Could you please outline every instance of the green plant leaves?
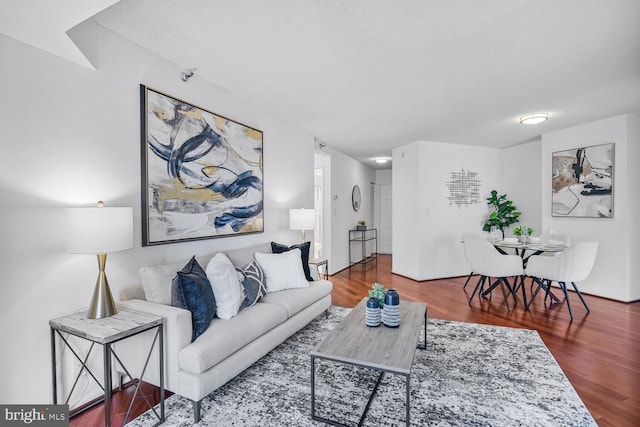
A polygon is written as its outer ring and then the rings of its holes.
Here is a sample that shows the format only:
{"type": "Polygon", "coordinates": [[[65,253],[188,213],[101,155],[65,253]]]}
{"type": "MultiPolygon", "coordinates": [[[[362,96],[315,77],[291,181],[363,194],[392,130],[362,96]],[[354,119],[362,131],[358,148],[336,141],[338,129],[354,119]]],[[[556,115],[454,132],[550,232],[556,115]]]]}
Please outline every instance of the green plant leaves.
{"type": "Polygon", "coordinates": [[[515,206],[512,201],[508,200],[506,194],[498,195],[496,190],[491,190],[491,196],[487,198],[487,203],[493,207],[493,211],[489,215],[483,226],[483,231],[490,231],[491,227],[495,226],[501,230],[504,236],[504,229],[509,227],[512,224],[519,222],[518,218],[521,214],[521,212],[517,211],[515,206]]]}

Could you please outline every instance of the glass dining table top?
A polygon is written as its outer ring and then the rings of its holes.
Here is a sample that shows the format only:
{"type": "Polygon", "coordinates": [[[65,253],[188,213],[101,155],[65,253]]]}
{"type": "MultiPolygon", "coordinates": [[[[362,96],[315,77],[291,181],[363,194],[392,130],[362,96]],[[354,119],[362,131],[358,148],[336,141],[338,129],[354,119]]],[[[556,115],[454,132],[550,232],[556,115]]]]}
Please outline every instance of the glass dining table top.
{"type": "Polygon", "coordinates": [[[549,241],[529,242],[525,243],[516,241],[507,240],[507,241],[501,239],[494,241],[489,240],[494,246],[499,247],[518,249],[528,250],[532,251],[549,252],[561,252],[565,250],[568,246],[565,242],[561,241],[549,241]]]}

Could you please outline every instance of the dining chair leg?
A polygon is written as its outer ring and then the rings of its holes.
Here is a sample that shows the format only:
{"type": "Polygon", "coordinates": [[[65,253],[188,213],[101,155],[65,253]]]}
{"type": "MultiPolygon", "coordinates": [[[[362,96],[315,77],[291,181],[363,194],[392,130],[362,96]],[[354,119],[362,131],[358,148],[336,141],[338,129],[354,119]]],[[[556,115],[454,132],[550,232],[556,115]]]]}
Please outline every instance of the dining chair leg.
{"type": "Polygon", "coordinates": [[[571,320],[573,320],[573,317],[571,305],[568,293],[567,287],[565,282],[558,282],[560,285],[565,296],[565,298],[570,315],[571,320]]]}
{"type": "Polygon", "coordinates": [[[545,296],[544,301],[546,304],[546,301],[549,295],[552,281],[544,279],[542,281],[542,285],[545,289],[545,296]],[[545,284],[545,280],[546,282],[546,287],[545,284]]]}
{"type": "Polygon", "coordinates": [[[504,282],[506,282],[507,287],[512,295],[512,292],[508,282],[506,278],[499,278],[498,281],[499,282],[501,286],[500,286],[504,297],[505,303],[507,307],[507,310],[510,311],[510,307],[508,301],[508,297],[506,292],[504,288],[504,282]]]}
{"type": "Polygon", "coordinates": [[[463,290],[466,289],[467,286],[474,273],[472,272],[471,271],[467,278],[465,284],[463,286],[463,290]]]}
{"type": "Polygon", "coordinates": [[[476,293],[476,292],[480,291],[479,294],[480,296],[482,289],[483,285],[486,278],[486,276],[481,276],[478,281],[470,298],[468,304],[471,305],[471,303],[476,293]]]}
{"type": "MultiPolygon", "coordinates": [[[[526,276],[522,275],[520,277],[520,287],[522,288],[523,302],[523,303],[526,309],[528,307],[527,302],[525,289],[525,285],[524,281],[525,277],[526,276]]],[[[517,281],[517,276],[515,280],[517,281]]]]}
{"type": "Polygon", "coordinates": [[[583,296],[579,290],[575,282],[571,282],[571,283],[573,287],[587,311],[587,313],[590,313],[590,310],[588,306],[585,301],[583,296]]]}
{"type": "Polygon", "coordinates": [[[512,296],[513,297],[515,302],[517,303],[518,299],[517,298],[516,289],[518,288],[517,283],[517,276],[514,276],[514,280],[513,285],[512,287],[511,284],[507,278],[503,278],[504,283],[506,283],[508,291],[512,296]]]}
{"type": "Polygon", "coordinates": [[[533,282],[537,283],[538,286],[535,291],[534,290],[529,301],[526,305],[527,310],[532,303],[542,287],[542,282],[544,281],[540,279],[535,277],[531,277],[532,281],[531,282],[531,289],[533,289],[533,282]]]}
{"type": "Polygon", "coordinates": [[[501,283],[501,281],[498,277],[495,282],[491,283],[491,277],[488,277],[490,286],[489,287],[488,289],[481,293],[482,296],[487,296],[487,295],[491,296],[491,292],[501,283]]]}

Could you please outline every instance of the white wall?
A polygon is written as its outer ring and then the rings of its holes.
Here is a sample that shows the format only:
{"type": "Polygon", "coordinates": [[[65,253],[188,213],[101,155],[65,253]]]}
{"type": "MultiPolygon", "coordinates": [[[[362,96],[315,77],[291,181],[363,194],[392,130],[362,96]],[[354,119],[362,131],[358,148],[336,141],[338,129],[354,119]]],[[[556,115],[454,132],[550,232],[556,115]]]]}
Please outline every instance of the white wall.
{"type": "Polygon", "coordinates": [[[373,220],[373,201],[371,195],[371,183],[375,181],[375,170],[331,147],[325,146],[322,151],[331,156],[331,255],[329,261],[330,275],[349,266],[349,239],[348,230],[354,229],[358,221],[363,220],[370,226],[373,220]],[[358,212],[353,211],[351,199],[353,185],[359,185],[361,193],[361,206],[358,212]]]}
{"type": "MultiPolygon", "coordinates": [[[[288,208],[313,205],[313,137],[254,107],[223,90],[194,77],[186,84],[179,79],[179,68],[88,21],[72,32],[97,67],[95,72],[0,34],[0,91],[0,124],[2,143],[0,163],[0,268],[4,277],[0,286],[0,403],[46,403],[51,401],[50,350],[48,320],[87,307],[97,275],[96,256],[65,254],[65,206],[90,205],[101,199],[111,206],[134,206],[135,249],[108,255],[107,274],[116,299],[120,290],[138,282],[137,269],[143,265],[186,259],[193,255],[244,246],[261,241],[277,240],[290,243],[299,239],[299,232],[288,231],[288,208]],[[139,86],[140,82],[147,85],[258,129],[264,131],[264,208],[265,232],[261,234],[141,248],[139,86]]],[[[340,193],[340,200],[347,201],[347,195],[340,193]]]]}
{"type": "Polygon", "coordinates": [[[638,241],[631,241],[633,230],[637,223],[640,193],[631,183],[635,178],[636,167],[640,159],[638,155],[638,131],[637,116],[622,115],[542,135],[541,161],[542,165],[541,183],[542,195],[542,229],[552,227],[559,233],[566,233],[572,236],[573,241],[595,240],[599,242],[598,256],[592,272],[588,279],[579,285],[581,290],[587,293],[624,301],[628,301],[640,298],[640,285],[637,280],[638,276],[630,276],[632,269],[637,273],[637,267],[630,266],[638,263],[638,257],[631,258],[632,253],[637,255],[637,249],[631,249],[638,241]],[[592,218],[567,218],[551,216],[551,157],[553,152],[584,146],[600,144],[615,141],[614,190],[614,214],[612,219],[592,218]]]}
{"type": "Polygon", "coordinates": [[[628,195],[629,197],[629,216],[632,226],[627,229],[628,234],[627,243],[627,262],[628,270],[627,275],[629,282],[629,289],[627,301],[635,301],[640,300],[640,283],[637,282],[640,275],[640,244],[640,227],[634,224],[640,216],[640,193],[637,182],[638,170],[638,166],[640,163],[640,113],[628,115],[628,170],[630,174],[622,179],[632,179],[634,183],[630,184],[628,195]]]}
{"type": "Polygon", "coordinates": [[[519,218],[520,222],[511,226],[505,236],[511,236],[511,230],[518,225],[525,225],[534,228],[534,236],[547,232],[541,228],[541,192],[540,188],[541,166],[540,152],[541,148],[541,139],[530,143],[510,147],[500,150],[501,158],[501,175],[499,192],[506,193],[508,197],[522,214],[519,218]]]}
{"type": "Polygon", "coordinates": [[[424,280],[463,275],[468,273],[460,238],[461,232],[472,231],[481,232],[483,223],[488,213],[486,199],[494,188],[500,191],[500,154],[498,149],[420,141],[393,150],[393,252],[393,272],[416,280],[424,280]],[[451,172],[459,172],[463,169],[478,172],[481,183],[480,203],[459,207],[450,204],[447,198],[449,194],[446,183],[451,180],[451,172]]]}

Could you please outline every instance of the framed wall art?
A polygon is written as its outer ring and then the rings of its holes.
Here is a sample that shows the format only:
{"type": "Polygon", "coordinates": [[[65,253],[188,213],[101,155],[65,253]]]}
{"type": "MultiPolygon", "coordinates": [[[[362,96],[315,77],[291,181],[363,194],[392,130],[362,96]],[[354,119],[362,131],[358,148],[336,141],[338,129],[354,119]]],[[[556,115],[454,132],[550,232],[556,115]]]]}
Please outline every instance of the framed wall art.
{"type": "Polygon", "coordinates": [[[607,143],[556,152],[552,153],[552,216],[560,217],[613,218],[614,164],[614,143],[607,143]]]}
{"type": "Polygon", "coordinates": [[[140,88],[141,104],[142,217],[143,246],[263,232],[263,132],[152,89],[141,84],[140,88]]]}

